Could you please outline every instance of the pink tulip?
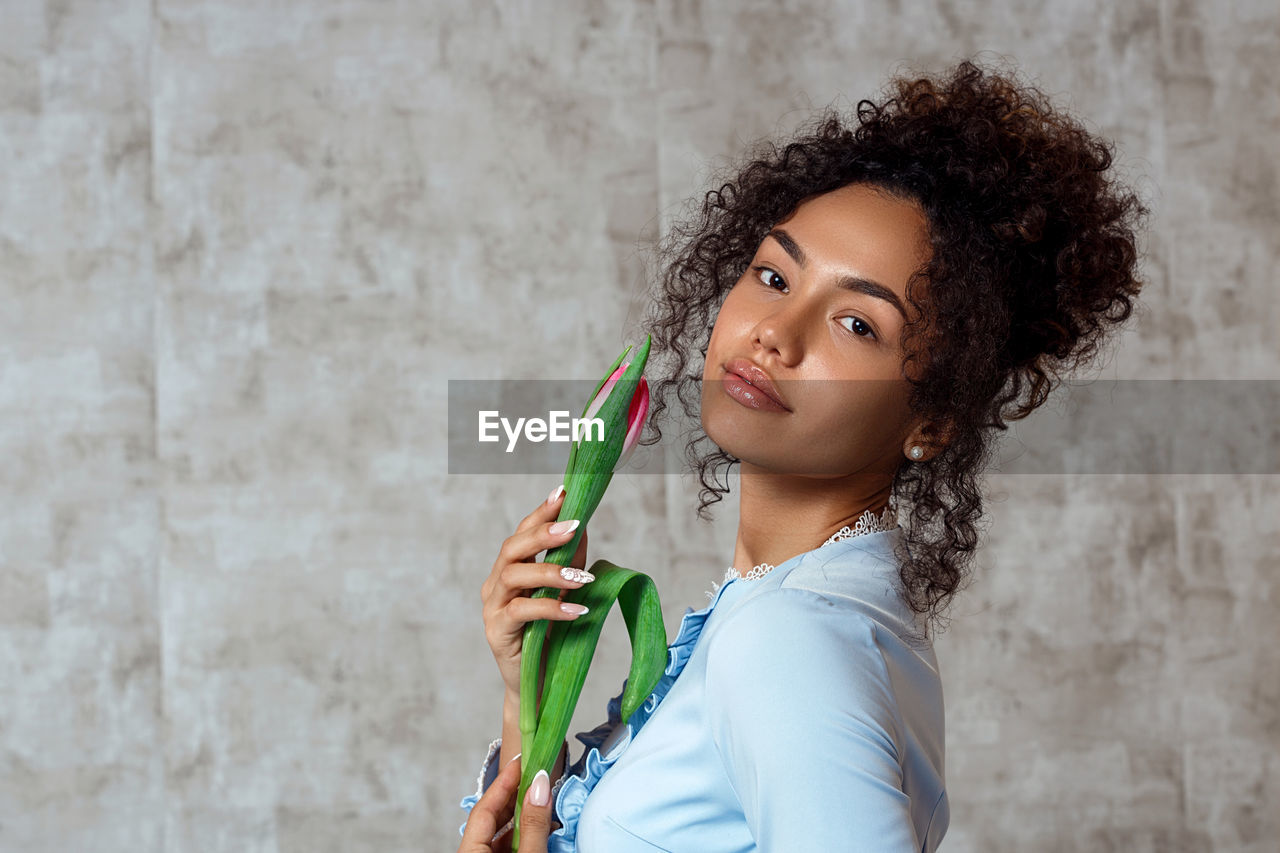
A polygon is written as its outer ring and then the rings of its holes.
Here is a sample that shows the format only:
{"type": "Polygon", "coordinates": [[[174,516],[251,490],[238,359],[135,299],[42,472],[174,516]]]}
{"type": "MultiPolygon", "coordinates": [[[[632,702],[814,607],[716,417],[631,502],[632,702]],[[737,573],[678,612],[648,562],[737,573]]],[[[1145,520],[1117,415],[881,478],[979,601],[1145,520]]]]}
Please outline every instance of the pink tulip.
{"type": "Polygon", "coordinates": [[[629,365],[628,362],[619,365],[607,379],[585,412],[584,419],[589,420],[597,413],[609,396],[616,383],[629,365]]]}
{"type": "MultiPolygon", "coordinates": [[[[627,431],[619,458],[613,469],[615,471],[624,464],[638,442],[640,433],[649,409],[650,395],[646,378],[641,376],[636,390],[631,400],[627,417],[627,431]]],[[[622,364],[611,374],[587,409],[584,418],[589,420],[599,411],[630,363],[622,364]]]]}
{"type": "Polygon", "coordinates": [[[642,376],[639,382],[637,391],[631,401],[628,413],[628,429],[619,459],[613,470],[616,471],[624,465],[637,444],[649,409],[650,397],[647,380],[642,376]]]}

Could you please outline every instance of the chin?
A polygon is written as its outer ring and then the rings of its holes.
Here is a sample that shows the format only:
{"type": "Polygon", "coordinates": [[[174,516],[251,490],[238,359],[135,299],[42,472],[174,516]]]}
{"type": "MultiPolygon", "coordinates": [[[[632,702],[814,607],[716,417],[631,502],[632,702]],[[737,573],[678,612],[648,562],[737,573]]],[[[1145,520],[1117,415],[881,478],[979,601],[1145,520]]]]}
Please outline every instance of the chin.
{"type": "Polygon", "coordinates": [[[793,473],[798,460],[786,458],[784,448],[777,440],[777,432],[763,432],[732,424],[723,419],[713,419],[710,423],[703,418],[703,431],[718,448],[741,462],[766,471],[776,471],[782,473],[793,473]]]}

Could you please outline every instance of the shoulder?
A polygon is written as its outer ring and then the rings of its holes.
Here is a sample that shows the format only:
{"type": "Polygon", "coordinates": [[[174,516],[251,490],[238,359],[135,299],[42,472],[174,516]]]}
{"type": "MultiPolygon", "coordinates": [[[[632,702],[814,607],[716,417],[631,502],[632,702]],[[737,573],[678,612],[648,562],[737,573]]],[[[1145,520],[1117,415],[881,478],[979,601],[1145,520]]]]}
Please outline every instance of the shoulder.
{"type": "Polygon", "coordinates": [[[722,622],[716,626],[714,646],[746,643],[756,651],[772,655],[785,655],[800,645],[817,650],[835,647],[850,652],[878,653],[877,622],[856,603],[840,596],[829,596],[817,590],[791,587],[764,590],[748,598],[726,613],[722,622]]]}
{"type": "Polygon", "coordinates": [[[783,587],[758,593],[731,610],[709,639],[707,663],[708,678],[735,682],[735,690],[772,689],[787,685],[811,692],[821,686],[839,683],[845,694],[850,688],[885,703],[891,690],[884,650],[886,630],[853,602],[809,590],[783,587]]]}
{"type": "Polygon", "coordinates": [[[713,634],[707,650],[707,702],[721,710],[723,726],[742,726],[744,717],[736,713],[743,708],[754,709],[750,718],[763,726],[784,726],[803,716],[820,729],[826,719],[833,735],[854,730],[865,731],[895,756],[903,726],[881,642],[886,630],[867,614],[846,601],[829,598],[815,591],[782,587],[761,592],[737,605],[713,634]]]}

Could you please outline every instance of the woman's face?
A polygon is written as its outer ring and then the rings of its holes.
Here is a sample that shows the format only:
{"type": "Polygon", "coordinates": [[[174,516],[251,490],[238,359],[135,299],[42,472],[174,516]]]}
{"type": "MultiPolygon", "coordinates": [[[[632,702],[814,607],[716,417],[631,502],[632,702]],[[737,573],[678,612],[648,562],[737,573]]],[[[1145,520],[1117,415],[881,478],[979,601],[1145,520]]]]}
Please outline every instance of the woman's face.
{"type": "Polygon", "coordinates": [[[743,470],[833,478],[868,473],[892,475],[904,457],[904,443],[914,425],[906,408],[910,387],[903,374],[900,334],[912,313],[905,296],[908,277],[929,258],[926,218],[917,206],[856,183],[807,200],[763,239],[746,271],[724,298],[708,345],[702,387],[702,427],[720,448],[743,461],[743,470]],[[745,360],[743,372],[758,368],[772,380],[786,409],[750,406],[763,395],[734,376],[733,360],[745,360]]]}

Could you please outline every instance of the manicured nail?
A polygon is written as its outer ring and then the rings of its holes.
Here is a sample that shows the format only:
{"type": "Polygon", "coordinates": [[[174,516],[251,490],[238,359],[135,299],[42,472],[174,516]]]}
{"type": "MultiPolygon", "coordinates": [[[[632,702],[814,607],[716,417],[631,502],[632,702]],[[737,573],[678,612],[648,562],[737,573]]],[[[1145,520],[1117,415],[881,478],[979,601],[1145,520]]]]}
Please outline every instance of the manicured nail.
{"type": "Polygon", "coordinates": [[[549,532],[553,535],[562,535],[571,532],[577,528],[580,520],[575,519],[557,522],[549,528],[549,532]]]}
{"type": "Polygon", "coordinates": [[[589,583],[595,580],[594,575],[576,568],[567,566],[562,568],[560,574],[567,581],[579,583],[589,583]]]}
{"type": "Polygon", "coordinates": [[[528,796],[530,804],[539,807],[547,805],[550,791],[549,776],[546,770],[539,770],[532,782],[529,789],[528,796]]]}
{"type": "Polygon", "coordinates": [[[564,491],[564,486],[562,484],[552,491],[547,500],[547,504],[554,504],[556,501],[564,491]]]}
{"type": "Polygon", "coordinates": [[[562,602],[560,608],[563,612],[574,615],[583,615],[590,611],[588,607],[579,604],[568,602],[562,602]]]}
{"type": "Polygon", "coordinates": [[[507,766],[508,766],[518,760],[520,756],[523,753],[517,753],[517,755],[515,756],[509,761],[507,766]]]}

